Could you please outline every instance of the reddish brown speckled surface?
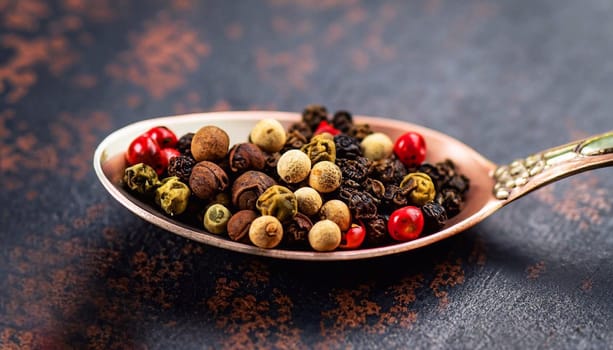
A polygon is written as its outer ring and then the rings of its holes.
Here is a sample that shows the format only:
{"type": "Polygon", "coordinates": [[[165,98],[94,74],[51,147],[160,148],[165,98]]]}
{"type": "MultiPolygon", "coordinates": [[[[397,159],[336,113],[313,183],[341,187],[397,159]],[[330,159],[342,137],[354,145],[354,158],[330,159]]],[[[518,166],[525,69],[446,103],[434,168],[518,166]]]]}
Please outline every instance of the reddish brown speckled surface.
{"type": "Polygon", "coordinates": [[[392,257],[345,263],[286,262],[242,255],[194,243],[161,230],[133,216],[106,193],[93,174],[91,160],[95,146],[112,130],[144,118],[185,112],[237,109],[274,109],[296,111],[313,102],[358,113],[402,119],[446,132],[501,163],[577,138],[612,129],[613,53],[613,7],[608,1],[454,1],[276,0],[245,2],[179,0],[164,1],[72,0],[0,0],[0,337],[1,349],[55,349],[92,347],[100,349],[303,348],[605,348],[613,345],[612,275],[613,237],[612,168],[582,174],[545,188],[513,204],[467,232],[435,246],[392,257]]]}

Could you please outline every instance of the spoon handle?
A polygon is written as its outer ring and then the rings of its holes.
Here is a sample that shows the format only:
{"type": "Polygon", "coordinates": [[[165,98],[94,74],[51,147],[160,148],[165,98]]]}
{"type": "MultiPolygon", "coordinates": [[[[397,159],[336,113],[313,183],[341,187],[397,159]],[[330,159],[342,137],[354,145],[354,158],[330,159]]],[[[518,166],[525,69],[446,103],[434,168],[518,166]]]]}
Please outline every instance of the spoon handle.
{"type": "Polygon", "coordinates": [[[538,188],[555,181],[587,170],[613,165],[613,130],[608,132],[535,153],[523,159],[519,159],[507,165],[500,166],[492,173],[495,183],[493,191],[496,198],[510,202],[538,188]]]}

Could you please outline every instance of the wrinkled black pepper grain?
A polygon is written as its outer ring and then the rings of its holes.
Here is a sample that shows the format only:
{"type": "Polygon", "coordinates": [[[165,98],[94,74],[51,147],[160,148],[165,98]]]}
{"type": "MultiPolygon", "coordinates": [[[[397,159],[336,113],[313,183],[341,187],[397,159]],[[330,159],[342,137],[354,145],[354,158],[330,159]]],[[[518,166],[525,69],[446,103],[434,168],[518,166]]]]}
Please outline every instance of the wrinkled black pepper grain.
{"type": "Polygon", "coordinates": [[[336,148],[336,157],[339,158],[354,159],[359,156],[362,156],[362,153],[359,140],[353,137],[343,134],[339,134],[334,136],[334,140],[336,148]]]}
{"type": "Polygon", "coordinates": [[[367,230],[365,239],[365,243],[370,246],[381,246],[389,242],[390,240],[387,233],[387,225],[388,217],[381,215],[379,215],[373,219],[364,221],[364,224],[367,230]]]}
{"type": "Polygon", "coordinates": [[[307,106],[303,111],[302,116],[302,120],[309,126],[312,131],[315,131],[322,121],[328,121],[328,112],[325,107],[320,105],[313,104],[307,106]]]}
{"type": "Polygon", "coordinates": [[[345,202],[349,208],[353,218],[360,220],[369,219],[374,219],[377,215],[377,208],[379,201],[372,195],[359,189],[347,187],[340,190],[339,195],[345,202]]]}
{"type": "Polygon", "coordinates": [[[196,162],[191,156],[181,155],[183,156],[179,156],[171,158],[169,162],[168,171],[169,176],[177,176],[180,180],[185,183],[189,183],[189,178],[192,170],[196,162]]]}
{"type": "Polygon", "coordinates": [[[347,133],[353,125],[353,118],[350,112],[343,110],[335,112],[332,120],[332,124],[335,128],[343,133],[347,133]]]}
{"type": "Polygon", "coordinates": [[[463,204],[463,200],[461,194],[457,190],[453,189],[444,189],[439,192],[435,198],[435,201],[442,205],[445,209],[449,218],[453,217],[459,213],[461,209],[463,204]]]}
{"type": "Polygon", "coordinates": [[[447,214],[445,208],[440,204],[434,201],[430,201],[424,205],[421,209],[424,217],[424,233],[428,234],[433,233],[441,229],[444,225],[447,219],[447,214]]]}
{"type": "Polygon", "coordinates": [[[187,155],[191,156],[191,142],[194,135],[194,133],[186,133],[186,134],[180,137],[177,143],[176,147],[179,152],[184,155],[187,155]]]}
{"type": "Polygon", "coordinates": [[[341,170],[342,174],[342,178],[345,180],[351,180],[355,181],[359,183],[363,181],[366,177],[368,173],[368,161],[364,157],[360,157],[357,159],[337,159],[336,163],[341,170]]]}
{"type": "Polygon", "coordinates": [[[408,172],[405,166],[399,160],[394,157],[392,157],[379,160],[371,163],[369,169],[369,176],[377,179],[381,181],[385,184],[399,184],[408,172]]]}

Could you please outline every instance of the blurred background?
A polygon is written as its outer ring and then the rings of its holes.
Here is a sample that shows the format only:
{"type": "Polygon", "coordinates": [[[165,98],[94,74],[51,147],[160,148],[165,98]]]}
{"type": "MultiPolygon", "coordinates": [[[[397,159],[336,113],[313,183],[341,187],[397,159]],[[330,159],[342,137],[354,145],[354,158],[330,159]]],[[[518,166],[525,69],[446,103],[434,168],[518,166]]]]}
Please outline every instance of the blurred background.
{"type": "Polygon", "coordinates": [[[606,348],[613,343],[612,271],[613,215],[611,169],[602,169],[564,180],[513,204],[466,233],[417,252],[363,262],[320,264],[279,261],[247,256],[193,243],[157,228],[132,215],[111,198],[96,179],[90,166],[94,148],[109,132],[133,122],[153,117],[203,111],[264,109],[300,112],[307,104],[318,103],[334,110],[405,120],[450,134],[501,164],[530,153],[613,128],[613,2],[602,0],[555,0],[518,1],[486,0],[446,1],[288,0],[242,1],[0,0],[0,249],[0,344],[4,348],[348,348],[606,348]]]}

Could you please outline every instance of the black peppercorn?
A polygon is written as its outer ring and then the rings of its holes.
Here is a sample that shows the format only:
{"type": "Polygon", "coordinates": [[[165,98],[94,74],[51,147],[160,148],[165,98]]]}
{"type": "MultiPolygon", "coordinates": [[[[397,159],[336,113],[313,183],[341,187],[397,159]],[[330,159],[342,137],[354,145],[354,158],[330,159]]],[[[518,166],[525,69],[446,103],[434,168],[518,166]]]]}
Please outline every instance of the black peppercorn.
{"type": "Polygon", "coordinates": [[[332,125],[338,130],[344,133],[346,133],[350,130],[353,125],[353,118],[351,113],[347,111],[343,110],[338,110],[334,115],[332,121],[332,125]]]}
{"type": "Polygon", "coordinates": [[[195,134],[190,132],[191,133],[187,133],[179,138],[178,142],[176,147],[181,154],[191,156],[191,145],[192,139],[195,134]]]}
{"type": "Polygon", "coordinates": [[[366,234],[365,241],[368,245],[373,246],[379,246],[383,245],[389,241],[387,230],[387,216],[379,215],[372,219],[364,221],[366,229],[366,234]]]}
{"type": "Polygon", "coordinates": [[[326,107],[319,105],[313,104],[307,106],[304,110],[302,114],[302,120],[310,127],[312,131],[315,131],[319,125],[323,121],[328,121],[328,113],[326,107]]]}
{"type": "Polygon", "coordinates": [[[380,202],[372,194],[350,187],[340,189],[339,196],[343,199],[349,208],[351,213],[354,218],[362,220],[363,219],[374,219],[377,215],[377,207],[380,202]]]}
{"type": "Polygon", "coordinates": [[[381,181],[385,184],[399,184],[402,179],[406,176],[408,172],[405,166],[397,159],[394,157],[392,158],[387,158],[372,162],[369,168],[369,175],[381,181]]]}
{"type": "Polygon", "coordinates": [[[313,131],[307,123],[303,121],[299,121],[291,125],[288,129],[288,134],[293,132],[297,132],[301,134],[305,137],[307,141],[310,140],[313,135],[313,131]]]}
{"type": "Polygon", "coordinates": [[[445,208],[440,204],[434,201],[430,201],[424,205],[421,209],[423,214],[424,220],[424,233],[432,233],[437,231],[441,229],[444,225],[447,219],[447,214],[445,208]]]}
{"type": "Polygon", "coordinates": [[[363,181],[366,177],[368,172],[368,161],[364,158],[356,160],[350,159],[337,159],[336,163],[341,170],[343,179],[346,180],[351,180],[355,181],[359,183],[363,181]]]}
{"type": "Polygon", "coordinates": [[[176,176],[184,183],[189,183],[189,178],[196,161],[190,156],[181,155],[183,156],[179,156],[171,158],[169,162],[168,171],[169,176],[176,176]]]}
{"type": "Polygon", "coordinates": [[[354,124],[350,129],[348,132],[348,135],[356,138],[360,141],[362,141],[368,135],[373,133],[373,132],[368,124],[354,124]]]}
{"type": "Polygon", "coordinates": [[[463,204],[463,200],[461,195],[456,189],[445,188],[439,192],[435,199],[438,203],[442,205],[445,209],[449,218],[453,217],[459,213],[463,204]]]}
{"type": "Polygon", "coordinates": [[[353,137],[343,134],[339,134],[334,137],[334,141],[336,148],[336,154],[337,158],[341,158],[354,159],[359,156],[362,156],[362,152],[360,146],[360,141],[353,137]]]}
{"type": "Polygon", "coordinates": [[[301,213],[297,213],[292,219],[288,221],[283,224],[284,230],[284,234],[283,238],[285,243],[289,246],[295,248],[308,248],[309,245],[308,240],[308,233],[311,229],[313,225],[311,220],[306,215],[301,213]]]}
{"type": "Polygon", "coordinates": [[[450,188],[455,189],[462,195],[463,195],[468,191],[469,187],[469,182],[468,178],[463,175],[460,175],[456,174],[450,178],[445,185],[444,188],[450,188]]]}

